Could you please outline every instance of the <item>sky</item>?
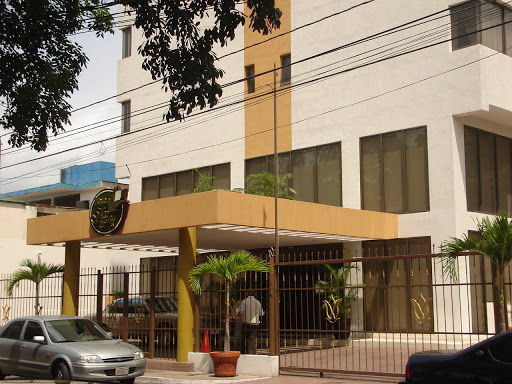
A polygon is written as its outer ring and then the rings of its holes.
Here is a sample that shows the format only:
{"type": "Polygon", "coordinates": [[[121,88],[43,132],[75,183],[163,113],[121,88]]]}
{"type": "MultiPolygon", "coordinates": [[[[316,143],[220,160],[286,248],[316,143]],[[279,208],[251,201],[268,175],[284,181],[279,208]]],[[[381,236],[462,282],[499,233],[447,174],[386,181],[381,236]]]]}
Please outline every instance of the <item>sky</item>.
{"type": "MultiPolygon", "coordinates": [[[[50,143],[46,152],[38,153],[28,148],[11,150],[7,142],[9,136],[4,136],[7,131],[1,131],[2,151],[0,157],[0,194],[41,186],[58,183],[60,179],[60,169],[77,164],[98,161],[115,162],[114,140],[106,140],[101,144],[97,144],[80,149],[19,165],[14,165],[24,161],[38,158],[89,142],[108,138],[120,132],[120,121],[115,121],[108,125],[94,129],[88,128],[81,129],[79,133],[65,139],[65,135],[50,143]]],[[[79,88],[69,100],[74,110],[99,100],[115,95],[117,84],[117,63],[121,58],[121,33],[117,30],[114,35],[106,35],[104,39],[99,38],[93,33],[86,33],[78,35],[74,38],[83,48],[89,59],[88,67],[81,72],[79,79],[79,88]]],[[[115,99],[73,113],[71,117],[71,126],[67,127],[66,132],[75,129],[110,118],[120,116],[120,106],[115,99]]]]}

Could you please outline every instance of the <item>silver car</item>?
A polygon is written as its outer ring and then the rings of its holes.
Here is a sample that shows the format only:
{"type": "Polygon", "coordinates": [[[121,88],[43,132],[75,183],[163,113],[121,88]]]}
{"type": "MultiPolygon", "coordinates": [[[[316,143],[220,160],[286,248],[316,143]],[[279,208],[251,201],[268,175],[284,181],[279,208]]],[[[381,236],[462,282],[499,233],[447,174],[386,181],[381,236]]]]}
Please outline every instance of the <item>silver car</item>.
{"type": "Polygon", "coordinates": [[[136,377],[144,374],[146,362],[143,353],[139,348],[123,342],[114,340],[92,321],[81,317],[71,316],[28,316],[10,320],[0,331],[0,378],[4,379],[6,375],[15,375],[40,378],[48,378],[61,380],[116,381],[127,384],[132,384],[136,377]]]}

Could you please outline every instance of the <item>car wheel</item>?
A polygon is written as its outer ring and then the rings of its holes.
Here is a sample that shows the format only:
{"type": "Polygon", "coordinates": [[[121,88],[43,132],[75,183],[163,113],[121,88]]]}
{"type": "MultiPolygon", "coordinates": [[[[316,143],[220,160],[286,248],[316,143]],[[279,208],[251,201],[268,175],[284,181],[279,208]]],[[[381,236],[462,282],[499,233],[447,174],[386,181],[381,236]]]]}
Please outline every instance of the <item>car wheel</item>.
{"type": "Polygon", "coordinates": [[[55,370],[54,380],[69,380],[71,379],[69,369],[66,363],[62,362],[59,362],[55,370]]]}
{"type": "Polygon", "coordinates": [[[125,384],[133,384],[135,382],[135,378],[128,378],[130,379],[126,379],[120,380],[120,383],[125,384]]]}

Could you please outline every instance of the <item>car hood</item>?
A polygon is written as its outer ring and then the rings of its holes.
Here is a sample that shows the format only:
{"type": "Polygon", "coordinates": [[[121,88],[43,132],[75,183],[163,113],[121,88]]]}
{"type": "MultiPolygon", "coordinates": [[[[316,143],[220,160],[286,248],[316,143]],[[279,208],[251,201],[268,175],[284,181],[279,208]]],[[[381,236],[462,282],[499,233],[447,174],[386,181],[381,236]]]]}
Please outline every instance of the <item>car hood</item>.
{"type": "Polygon", "coordinates": [[[70,342],[55,344],[63,348],[69,349],[80,354],[87,355],[97,355],[103,358],[120,357],[129,355],[133,355],[136,351],[140,351],[140,349],[127,343],[116,340],[100,340],[96,341],[70,342]]]}

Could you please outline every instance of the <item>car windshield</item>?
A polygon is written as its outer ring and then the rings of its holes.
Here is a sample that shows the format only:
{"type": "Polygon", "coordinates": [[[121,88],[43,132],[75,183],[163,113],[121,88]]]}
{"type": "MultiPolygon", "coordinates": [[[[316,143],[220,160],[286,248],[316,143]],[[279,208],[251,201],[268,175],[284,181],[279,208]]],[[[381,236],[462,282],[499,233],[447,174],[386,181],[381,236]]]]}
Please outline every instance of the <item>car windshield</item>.
{"type": "Polygon", "coordinates": [[[167,297],[155,297],[155,312],[159,313],[160,312],[170,312],[177,311],[177,308],[175,302],[171,299],[167,297]]]}
{"type": "Polygon", "coordinates": [[[55,343],[100,340],[109,340],[110,338],[102,329],[93,322],[87,319],[61,319],[57,320],[50,320],[45,322],[48,333],[51,341],[55,343]]]}

